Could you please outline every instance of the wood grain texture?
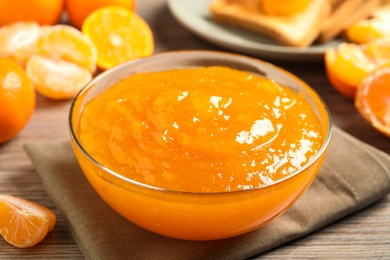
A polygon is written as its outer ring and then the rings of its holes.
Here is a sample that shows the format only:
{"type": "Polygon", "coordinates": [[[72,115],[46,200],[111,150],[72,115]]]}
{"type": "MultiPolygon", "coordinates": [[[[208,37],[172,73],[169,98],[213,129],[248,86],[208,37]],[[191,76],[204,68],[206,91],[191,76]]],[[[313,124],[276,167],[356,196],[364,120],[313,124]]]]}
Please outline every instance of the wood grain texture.
{"type": "MultiPolygon", "coordinates": [[[[13,140],[4,144],[0,145],[0,193],[10,194],[30,199],[48,207],[54,210],[58,218],[57,224],[53,231],[38,245],[29,249],[17,249],[0,238],[0,259],[84,259],[82,254],[77,245],[72,238],[66,222],[45,191],[40,178],[23,150],[22,145],[26,142],[31,142],[57,140],[68,140],[68,129],[67,124],[70,101],[52,101],[38,95],[37,107],[32,119],[22,132],[13,140]]],[[[364,210],[322,229],[315,233],[255,258],[268,259],[301,259],[305,258],[322,259],[390,259],[390,195],[364,210]]],[[[342,97],[330,86],[325,74],[323,64],[311,64],[281,63],[273,62],[277,65],[286,69],[300,77],[315,89],[322,97],[328,105],[333,117],[334,124],[357,138],[374,146],[390,154],[390,140],[377,132],[358,115],[351,101],[342,97]]],[[[174,50],[204,49],[213,50],[222,50],[193,35],[178,24],[170,13],[164,0],[143,0],[138,2],[137,12],[148,22],[154,32],[156,53],[174,50]]]]}

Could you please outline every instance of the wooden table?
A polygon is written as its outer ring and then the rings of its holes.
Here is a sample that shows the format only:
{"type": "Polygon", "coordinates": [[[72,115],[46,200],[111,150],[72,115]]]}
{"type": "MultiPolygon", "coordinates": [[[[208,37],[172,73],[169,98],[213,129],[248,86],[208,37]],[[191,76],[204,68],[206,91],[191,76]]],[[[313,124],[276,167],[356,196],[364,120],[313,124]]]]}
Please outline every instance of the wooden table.
{"type": "MultiPolygon", "coordinates": [[[[30,122],[18,136],[9,142],[0,145],[0,193],[10,194],[30,199],[53,209],[57,215],[58,221],[54,230],[38,245],[29,249],[17,249],[0,238],[0,259],[84,259],[82,254],[69,232],[66,221],[55,206],[43,187],[41,180],[22,148],[23,143],[27,142],[68,140],[68,133],[67,118],[70,105],[70,101],[52,101],[38,95],[36,110],[30,122]]],[[[376,258],[390,259],[390,195],[366,209],[329,226],[311,235],[263,255],[263,259],[310,258],[322,258],[326,259],[353,258],[359,259],[370,258],[376,258]]],[[[334,124],[356,137],[390,154],[390,140],[377,132],[357,114],[352,102],[340,96],[330,85],[327,80],[322,63],[314,64],[305,64],[273,62],[297,75],[318,91],[328,105],[333,117],[334,124]]],[[[138,2],[138,12],[149,24],[154,32],[156,53],[173,50],[194,49],[201,49],[222,50],[193,35],[178,24],[169,11],[165,0],[143,0],[138,2]]]]}

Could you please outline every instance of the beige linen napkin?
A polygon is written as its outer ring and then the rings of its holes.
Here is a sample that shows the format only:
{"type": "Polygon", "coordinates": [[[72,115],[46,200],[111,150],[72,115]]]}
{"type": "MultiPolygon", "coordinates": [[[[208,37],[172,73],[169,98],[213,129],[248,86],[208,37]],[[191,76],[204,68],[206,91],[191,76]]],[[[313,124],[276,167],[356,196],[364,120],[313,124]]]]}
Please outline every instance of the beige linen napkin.
{"type": "Polygon", "coordinates": [[[136,226],[121,217],[102,201],[90,186],[84,177],[75,158],[69,142],[25,143],[25,149],[41,177],[49,195],[67,219],[73,236],[83,253],[86,259],[242,259],[257,255],[274,248],[294,239],[301,237],[343,217],[357,211],[378,200],[390,192],[390,156],[354,138],[335,127],[327,158],[317,177],[309,189],[289,210],[269,224],[250,233],[233,238],[223,240],[204,242],[182,241],[159,236],[136,226]]]}

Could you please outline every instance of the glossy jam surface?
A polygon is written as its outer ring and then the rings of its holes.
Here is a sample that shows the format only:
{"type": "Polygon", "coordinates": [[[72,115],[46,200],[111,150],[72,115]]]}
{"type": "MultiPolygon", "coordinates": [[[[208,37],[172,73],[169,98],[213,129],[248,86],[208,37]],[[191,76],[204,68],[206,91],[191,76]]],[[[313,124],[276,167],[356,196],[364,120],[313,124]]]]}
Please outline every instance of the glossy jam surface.
{"type": "Polygon", "coordinates": [[[224,67],[203,67],[135,74],[117,83],[86,104],[81,114],[79,125],[79,138],[86,151],[101,164],[124,176],[145,184],[166,189],[195,192],[216,192],[246,189],[272,183],[277,180],[293,173],[307,163],[311,157],[317,153],[323,142],[323,136],[319,120],[311,106],[302,95],[261,76],[224,67]]]}

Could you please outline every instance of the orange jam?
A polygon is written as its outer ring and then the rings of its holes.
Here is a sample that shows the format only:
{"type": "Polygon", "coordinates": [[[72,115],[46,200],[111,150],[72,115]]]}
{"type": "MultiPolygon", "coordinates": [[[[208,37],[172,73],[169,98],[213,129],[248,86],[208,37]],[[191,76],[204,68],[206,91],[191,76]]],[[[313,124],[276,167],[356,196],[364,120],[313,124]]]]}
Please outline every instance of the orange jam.
{"type": "Polygon", "coordinates": [[[86,151],[101,164],[126,177],[142,183],[166,189],[193,192],[217,192],[247,189],[272,183],[295,172],[308,162],[310,158],[319,151],[323,137],[319,119],[303,95],[262,76],[223,67],[202,67],[135,74],[117,83],[86,104],[80,118],[79,133],[80,140],[86,151]]]}

